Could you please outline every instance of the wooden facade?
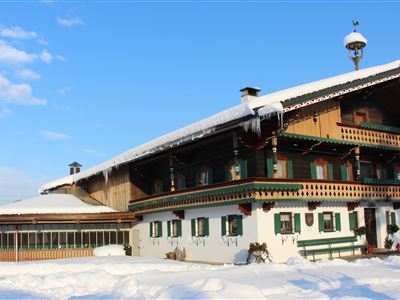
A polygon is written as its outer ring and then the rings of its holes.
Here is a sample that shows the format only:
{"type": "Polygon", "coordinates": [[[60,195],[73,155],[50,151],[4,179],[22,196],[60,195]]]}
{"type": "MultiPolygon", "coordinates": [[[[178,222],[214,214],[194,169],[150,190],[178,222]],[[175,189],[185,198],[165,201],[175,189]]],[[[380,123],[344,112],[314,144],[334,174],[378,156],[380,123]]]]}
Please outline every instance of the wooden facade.
{"type": "Polygon", "coordinates": [[[28,250],[18,250],[18,253],[14,250],[0,250],[0,262],[18,262],[33,261],[55,259],[59,259],[80,257],[93,256],[93,248],[79,248],[77,249],[50,249],[28,250]]]}

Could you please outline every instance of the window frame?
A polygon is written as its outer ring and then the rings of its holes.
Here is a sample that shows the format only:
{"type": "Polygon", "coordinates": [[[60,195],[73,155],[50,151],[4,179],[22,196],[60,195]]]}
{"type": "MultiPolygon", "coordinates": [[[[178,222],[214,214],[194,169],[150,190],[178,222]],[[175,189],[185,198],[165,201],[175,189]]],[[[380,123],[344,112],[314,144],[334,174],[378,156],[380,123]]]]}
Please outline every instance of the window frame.
{"type": "Polygon", "coordinates": [[[354,110],[353,115],[354,124],[356,125],[360,125],[365,122],[368,123],[369,121],[369,114],[368,109],[364,108],[358,108],[354,110]],[[359,122],[357,116],[361,116],[365,117],[363,122],[359,122]]]}
{"type": "Polygon", "coordinates": [[[181,236],[181,232],[180,234],[178,228],[178,223],[182,221],[179,219],[174,219],[170,221],[170,236],[168,237],[177,238],[181,236]]]}
{"type": "Polygon", "coordinates": [[[153,221],[152,223],[151,221],[152,230],[152,234],[151,238],[158,238],[162,237],[162,230],[161,233],[158,226],[162,227],[162,222],[160,221],[153,221]]]}
{"type": "Polygon", "coordinates": [[[206,217],[197,217],[199,218],[195,218],[195,236],[198,237],[202,237],[209,236],[206,233],[206,217]],[[202,229],[202,232],[200,234],[200,228],[202,229]],[[202,222],[202,227],[200,227],[200,222],[201,224],[202,222]]]}
{"type": "Polygon", "coordinates": [[[153,190],[153,194],[155,195],[163,193],[163,182],[161,178],[155,178],[153,181],[152,186],[153,190]]]}
{"type": "Polygon", "coordinates": [[[324,216],[324,232],[334,232],[335,230],[335,225],[334,223],[335,221],[334,217],[334,213],[332,212],[322,212],[324,216]],[[325,215],[329,215],[331,219],[332,228],[330,229],[326,229],[325,223],[326,225],[325,215]]]}
{"type": "Polygon", "coordinates": [[[233,237],[235,236],[239,236],[239,230],[238,221],[239,215],[235,214],[236,215],[227,215],[226,222],[227,222],[226,231],[226,235],[229,236],[233,237]],[[236,230],[233,229],[235,228],[236,230]]]}
{"type": "Polygon", "coordinates": [[[209,185],[209,167],[207,166],[201,166],[197,172],[196,179],[196,186],[199,187],[205,186],[209,185]],[[204,183],[202,176],[204,173],[204,183]]]}
{"type": "Polygon", "coordinates": [[[316,170],[315,172],[317,181],[318,180],[328,180],[329,175],[328,174],[328,161],[321,158],[317,158],[319,159],[315,159],[314,162],[316,170]],[[322,167],[323,169],[323,178],[318,178],[318,167],[322,167]]]}
{"type": "MultiPolygon", "coordinates": [[[[294,230],[293,229],[293,222],[292,213],[290,212],[280,212],[281,231],[281,234],[293,234],[294,230]],[[283,225],[282,216],[289,216],[289,230],[284,230],[283,227],[284,227],[283,225]]],[[[286,222],[288,221],[283,221],[286,222]]]]}
{"type": "Polygon", "coordinates": [[[277,157],[277,172],[278,178],[288,179],[288,159],[287,157],[280,154],[278,154],[277,157]],[[280,161],[282,165],[282,176],[279,176],[279,165],[280,161]]]}

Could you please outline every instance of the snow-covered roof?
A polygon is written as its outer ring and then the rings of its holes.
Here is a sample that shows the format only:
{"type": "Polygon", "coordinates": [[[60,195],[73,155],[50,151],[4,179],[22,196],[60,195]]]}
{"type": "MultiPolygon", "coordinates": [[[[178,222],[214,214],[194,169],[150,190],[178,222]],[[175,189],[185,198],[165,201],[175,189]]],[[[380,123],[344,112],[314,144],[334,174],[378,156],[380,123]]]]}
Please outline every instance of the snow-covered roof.
{"type": "Polygon", "coordinates": [[[41,186],[40,191],[44,191],[64,185],[71,184],[80,180],[102,172],[107,180],[109,174],[113,167],[117,167],[120,165],[159,151],[172,148],[185,142],[195,140],[205,136],[217,130],[218,126],[249,116],[255,115],[255,110],[258,110],[258,116],[267,117],[277,113],[279,118],[282,113],[306,105],[341,95],[375,84],[398,77],[400,77],[400,71],[397,75],[387,76],[378,80],[351,88],[342,89],[340,92],[327,94],[303,103],[289,106],[284,104],[290,100],[336,86],[368,78],[392,70],[400,68],[400,59],[391,63],[351,72],[321,80],[301,85],[262,96],[256,97],[251,100],[216,114],[200,121],[131,149],[107,161],[85,171],[58,179],[41,186]]]}
{"type": "Polygon", "coordinates": [[[84,202],[72,195],[66,194],[48,194],[28,199],[6,204],[0,206],[0,215],[14,215],[37,214],[47,214],[49,213],[54,214],[77,213],[84,213],[88,214],[93,213],[103,213],[116,212],[109,207],[101,205],[91,205],[84,202]]]}

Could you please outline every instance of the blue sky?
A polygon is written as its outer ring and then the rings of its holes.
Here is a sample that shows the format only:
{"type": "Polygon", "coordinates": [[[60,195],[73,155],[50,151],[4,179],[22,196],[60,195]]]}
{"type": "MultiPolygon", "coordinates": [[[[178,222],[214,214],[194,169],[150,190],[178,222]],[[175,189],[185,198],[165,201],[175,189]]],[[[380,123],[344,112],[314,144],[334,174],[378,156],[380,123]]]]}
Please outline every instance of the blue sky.
{"type": "Polygon", "coordinates": [[[39,184],[68,174],[68,163],[76,160],[88,168],[141,143],[240,103],[239,89],[245,86],[259,86],[265,93],[350,71],[353,67],[341,40],[352,30],[351,19],[360,20],[360,30],[369,41],[361,68],[386,63],[400,58],[400,3],[386,2],[267,2],[225,1],[90,2],[29,1],[25,2],[0,2],[0,201],[4,202],[36,195],[39,184]]]}

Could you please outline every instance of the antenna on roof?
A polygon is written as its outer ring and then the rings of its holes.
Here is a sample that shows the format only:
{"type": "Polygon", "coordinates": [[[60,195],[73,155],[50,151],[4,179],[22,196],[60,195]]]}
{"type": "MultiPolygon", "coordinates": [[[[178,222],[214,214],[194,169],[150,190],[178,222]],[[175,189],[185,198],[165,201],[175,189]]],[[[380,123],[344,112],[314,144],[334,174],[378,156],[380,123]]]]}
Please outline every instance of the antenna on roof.
{"type": "Polygon", "coordinates": [[[367,44],[367,39],[363,36],[356,30],[359,25],[358,21],[353,20],[352,22],[354,29],[354,31],[347,35],[344,39],[344,43],[345,47],[349,50],[349,59],[353,61],[355,68],[356,71],[359,70],[359,63],[363,57],[364,53],[363,49],[367,44]]]}

